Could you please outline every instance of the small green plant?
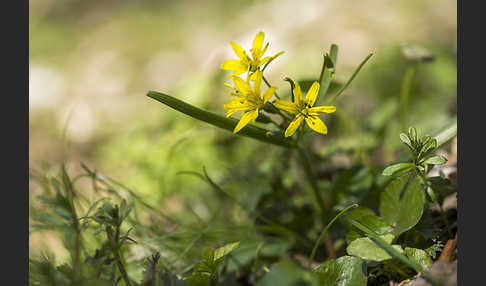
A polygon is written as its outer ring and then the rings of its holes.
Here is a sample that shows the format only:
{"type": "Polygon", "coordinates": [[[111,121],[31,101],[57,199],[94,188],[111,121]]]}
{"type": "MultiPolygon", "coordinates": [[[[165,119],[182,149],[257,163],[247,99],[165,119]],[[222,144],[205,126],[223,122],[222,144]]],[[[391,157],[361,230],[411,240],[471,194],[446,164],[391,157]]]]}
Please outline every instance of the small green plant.
{"type": "Polygon", "coordinates": [[[228,173],[213,177],[203,165],[202,173],[192,170],[180,170],[178,174],[203,181],[202,191],[190,197],[162,203],[147,200],[131,188],[82,164],[82,174],[71,177],[63,165],[57,178],[32,172],[32,177],[43,185],[43,193],[36,198],[44,204],[32,207],[32,228],[36,231],[52,230],[63,234],[61,239],[71,259],[58,266],[50,254],[30,259],[30,285],[154,285],[306,285],[379,286],[402,281],[420,273],[437,286],[441,281],[426,271],[443,247],[445,239],[452,238],[454,230],[442,207],[444,188],[453,188],[445,176],[430,176],[431,169],[448,161],[444,157],[433,153],[456,134],[455,123],[434,136],[419,136],[414,126],[398,136],[408,150],[406,162],[392,164],[385,168],[370,164],[372,155],[380,150],[380,137],[387,120],[374,118],[358,137],[358,143],[345,144],[333,119],[346,117],[336,100],[340,97],[371,57],[372,52],[363,60],[346,82],[335,81],[338,47],[334,43],[324,55],[319,76],[302,80],[284,79],[290,86],[288,91],[280,91],[268,81],[264,74],[268,66],[284,52],[265,57],[269,43],[264,44],[264,33],[260,32],[255,36],[249,53],[232,41],[232,47],[238,59],[226,60],[220,68],[233,73],[226,77],[230,100],[222,106],[227,112],[226,116],[199,108],[167,94],[149,90],[147,95],[159,102],[200,121],[231,132],[220,146],[225,156],[232,157],[243,149],[236,138],[248,137],[259,141],[257,147],[248,153],[245,164],[238,162],[228,168],[228,173]],[[335,167],[330,155],[339,152],[349,155],[350,165],[335,167]],[[439,208],[446,235],[433,210],[435,204],[439,208]],[[77,191],[81,181],[83,191],[77,191]]]}

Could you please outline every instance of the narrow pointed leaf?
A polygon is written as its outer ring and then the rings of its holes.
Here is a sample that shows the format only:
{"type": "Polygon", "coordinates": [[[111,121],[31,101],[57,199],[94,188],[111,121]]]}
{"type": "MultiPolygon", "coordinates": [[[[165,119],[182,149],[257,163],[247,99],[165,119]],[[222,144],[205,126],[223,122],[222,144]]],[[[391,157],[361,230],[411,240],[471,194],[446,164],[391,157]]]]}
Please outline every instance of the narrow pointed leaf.
{"type": "MultiPolygon", "coordinates": [[[[228,118],[196,107],[173,97],[156,91],[149,91],[146,95],[174,109],[187,115],[215,126],[232,132],[239,121],[232,118],[228,118]]],[[[249,124],[236,134],[239,135],[256,139],[266,143],[287,147],[293,147],[294,145],[290,139],[285,139],[282,133],[278,132],[274,132],[249,124]]]]}

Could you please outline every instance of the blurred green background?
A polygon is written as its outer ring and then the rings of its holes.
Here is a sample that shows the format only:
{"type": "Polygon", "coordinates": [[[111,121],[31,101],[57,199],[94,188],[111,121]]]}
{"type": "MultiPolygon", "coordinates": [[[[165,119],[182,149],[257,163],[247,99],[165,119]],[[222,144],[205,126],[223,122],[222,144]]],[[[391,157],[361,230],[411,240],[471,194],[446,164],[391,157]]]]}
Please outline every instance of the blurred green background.
{"type": "MultiPolygon", "coordinates": [[[[288,93],[288,83],[281,80],[286,76],[299,80],[319,78],[323,54],[333,42],[340,46],[335,81],[344,83],[368,52],[375,52],[373,57],[336,104],[338,109],[334,116],[326,117],[330,134],[317,138],[315,148],[333,164],[349,165],[352,160],[367,160],[375,166],[383,166],[397,159],[398,134],[400,130],[399,103],[400,89],[405,72],[410,64],[402,52],[402,45],[411,44],[426,48],[435,55],[435,62],[419,64],[412,86],[409,104],[409,123],[425,133],[436,132],[456,117],[456,94],[457,1],[393,1],[379,0],[321,1],[315,0],[285,1],[198,1],[30,0],[30,63],[29,68],[30,168],[50,170],[66,159],[70,170],[79,170],[82,162],[124,183],[162,209],[175,214],[189,203],[203,219],[210,213],[200,201],[209,187],[196,178],[176,173],[183,171],[201,171],[204,165],[213,178],[229,182],[245,182],[254,193],[259,177],[252,177],[252,168],[266,169],[265,163],[278,149],[253,140],[234,136],[228,132],[197,121],[160,104],[145,96],[148,90],[161,91],[213,112],[224,114],[222,104],[229,100],[223,85],[227,73],[218,68],[225,59],[236,58],[228,42],[234,41],[247,50],[257,32],[265,31],[265,42],[271,42],[267,54],[286,51],[267,68],[267,78],[282,93],[288,93]],[[374,150],[368,158],[362,158],[361,151],[367,148],[374,150]],[[352,154],[340,152],[351,150],[352,154]]],[[[34,235],[30,237],[32,254],[45,245],[56,247],[55,237],[34,235]]],[[[39,188],[33,182],[30,187],[31,201],[39,188]]]]}

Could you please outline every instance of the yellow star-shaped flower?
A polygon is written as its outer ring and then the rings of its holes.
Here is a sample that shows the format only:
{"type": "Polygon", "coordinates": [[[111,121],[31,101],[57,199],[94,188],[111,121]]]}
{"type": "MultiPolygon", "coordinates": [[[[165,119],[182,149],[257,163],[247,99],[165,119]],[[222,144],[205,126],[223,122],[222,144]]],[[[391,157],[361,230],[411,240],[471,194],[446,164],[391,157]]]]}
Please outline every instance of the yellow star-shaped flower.
{"type": "Polygon", "coordinates": [[[264,54],[268,47],[269,43],[267,43],[263,49],[264,33],[260,31],[254,38],[252,47],[251,52],[252,57],[249,56],[246,51],[237,44],[233,42],[230,43],[235,53],[240,59],[233,59],[227,60],[220,66],[224,70],[235,71],[228,78],[247,72],[254,74],[253,75],[250,80],[255,80],[255,72],[260,69],[261,66],[274,60],[274,59],[285,52],[282,51],[271,57],[269,56],[262,58],[263,54],[264,54]]]}
{"type": "Polygon", "coordinates": [[[253,91],[248,82],[246,82],[239,77],[235,76],[232,77],[236,87],[234,87],[228,84],[228,86],[234,90],[231,95],[235,96],[230,103],[223,105],[223,108],[228,109],[227,116],[228,117],[238,111],[244,111],[244,113],[232,132],[237,133],[251,121],[255,121],[259,113],[259,109],[263,107],[268,100],[274,95],[276,88],[271,86],[261,97],[260,88],[261,90],[262,72],[257,70],[253,91]]]}
{"type": "Polygon", "coordinates": [[[311,86],[306,95],[305,101],[304,101],[300,86],[296,81],[293,91],[295,102],[296,103],[284,100],[278,100],[274,102],[275,106],[280,109],[296,115],[285,131],[285,137],[292,136],[304,120],[310,128],[319,133],[323,134],[327,134],[327,126],[319,119],[318,115],[325,113],[332,113],[336,111],[336,106],[323,106],[313,107],[317,98],[320,86],[316,80],[311,86]]]}

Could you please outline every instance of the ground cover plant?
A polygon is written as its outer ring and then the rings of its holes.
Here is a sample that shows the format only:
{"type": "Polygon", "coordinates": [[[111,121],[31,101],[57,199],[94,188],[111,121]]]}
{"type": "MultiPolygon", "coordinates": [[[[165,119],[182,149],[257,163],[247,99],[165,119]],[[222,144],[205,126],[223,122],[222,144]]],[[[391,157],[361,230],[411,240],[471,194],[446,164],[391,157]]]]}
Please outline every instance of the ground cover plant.
{"type": "MultiPolygon", "coordinates": [[[[47,252],[42,257],[29,259],[30,285],[386,285],[414,283],[412,279],[420,277],[433,285],[447,285],[444,276],[434,274],[430,269],[437,262],[451,262],[457,259],[455,249],[457,228],[454,209],[446,208],[446,199],[456,194],[455,178],[441,169],[454,155],[443,151],[457,134],[454,118],[429,134],[410,125],[409,99],[415,72],[434,58],[430,52],[418,48],[404,47],[408,68],[401,82],[399,104],[381,106],[365,121],[363,130],[345,138],[325,138],[341,127],[333,122],[333,116],[340,116],[340,98],[355,96],[348,89],[374,55],[368,53],[346,81],[335,81],[339,47],[334,44],[323,55],[320,73],[311,78],[291,79],[289,71],[282,72],[282,79],[288,83],[288,89],[278,89],[264,75],[284,53],[266,54],[269,45],[263,32],[258,32],[246,51],[239,43],[230,42],[236,58],[222,62],[221,69],[230,72],[222,78],[221,87],[228,89],[228,101],[218,110],[206,110],[162,92],[150,91],[146,95],[167,112],[177,112],[235,134],[219,143],[228,158],[244,158],[246,166],[236,163],[224,175],[216,179],[204,165],[197,171],[178,170],[178,174],[206,185],[207,193],[196,193],[181,204],[179,212],[157,205],[135,190],[124,185],[122,179],[113,178],[84,163],[80,174],[72,175],[63,164],[55,175],[43,170],[31,170],[31,179],[43,189],[31,208],[31,231],[51,231],[59,234],[70,259],[59,266],[55,256],[47,252]],[[389,114],[399,112],[401,132],[392,135],[396,143],[396,160],[380,160],[375,158],[385,140],[389,114]],[[241,147],[240,140],[254,140],[257,146],[249,151],[241,147]],[[347,154],[347,163],[339,164],[331,160],[336,154],[347,154]]],[[[421,114],[427,120],[435,120],[427,114],[421,114]]]]}

